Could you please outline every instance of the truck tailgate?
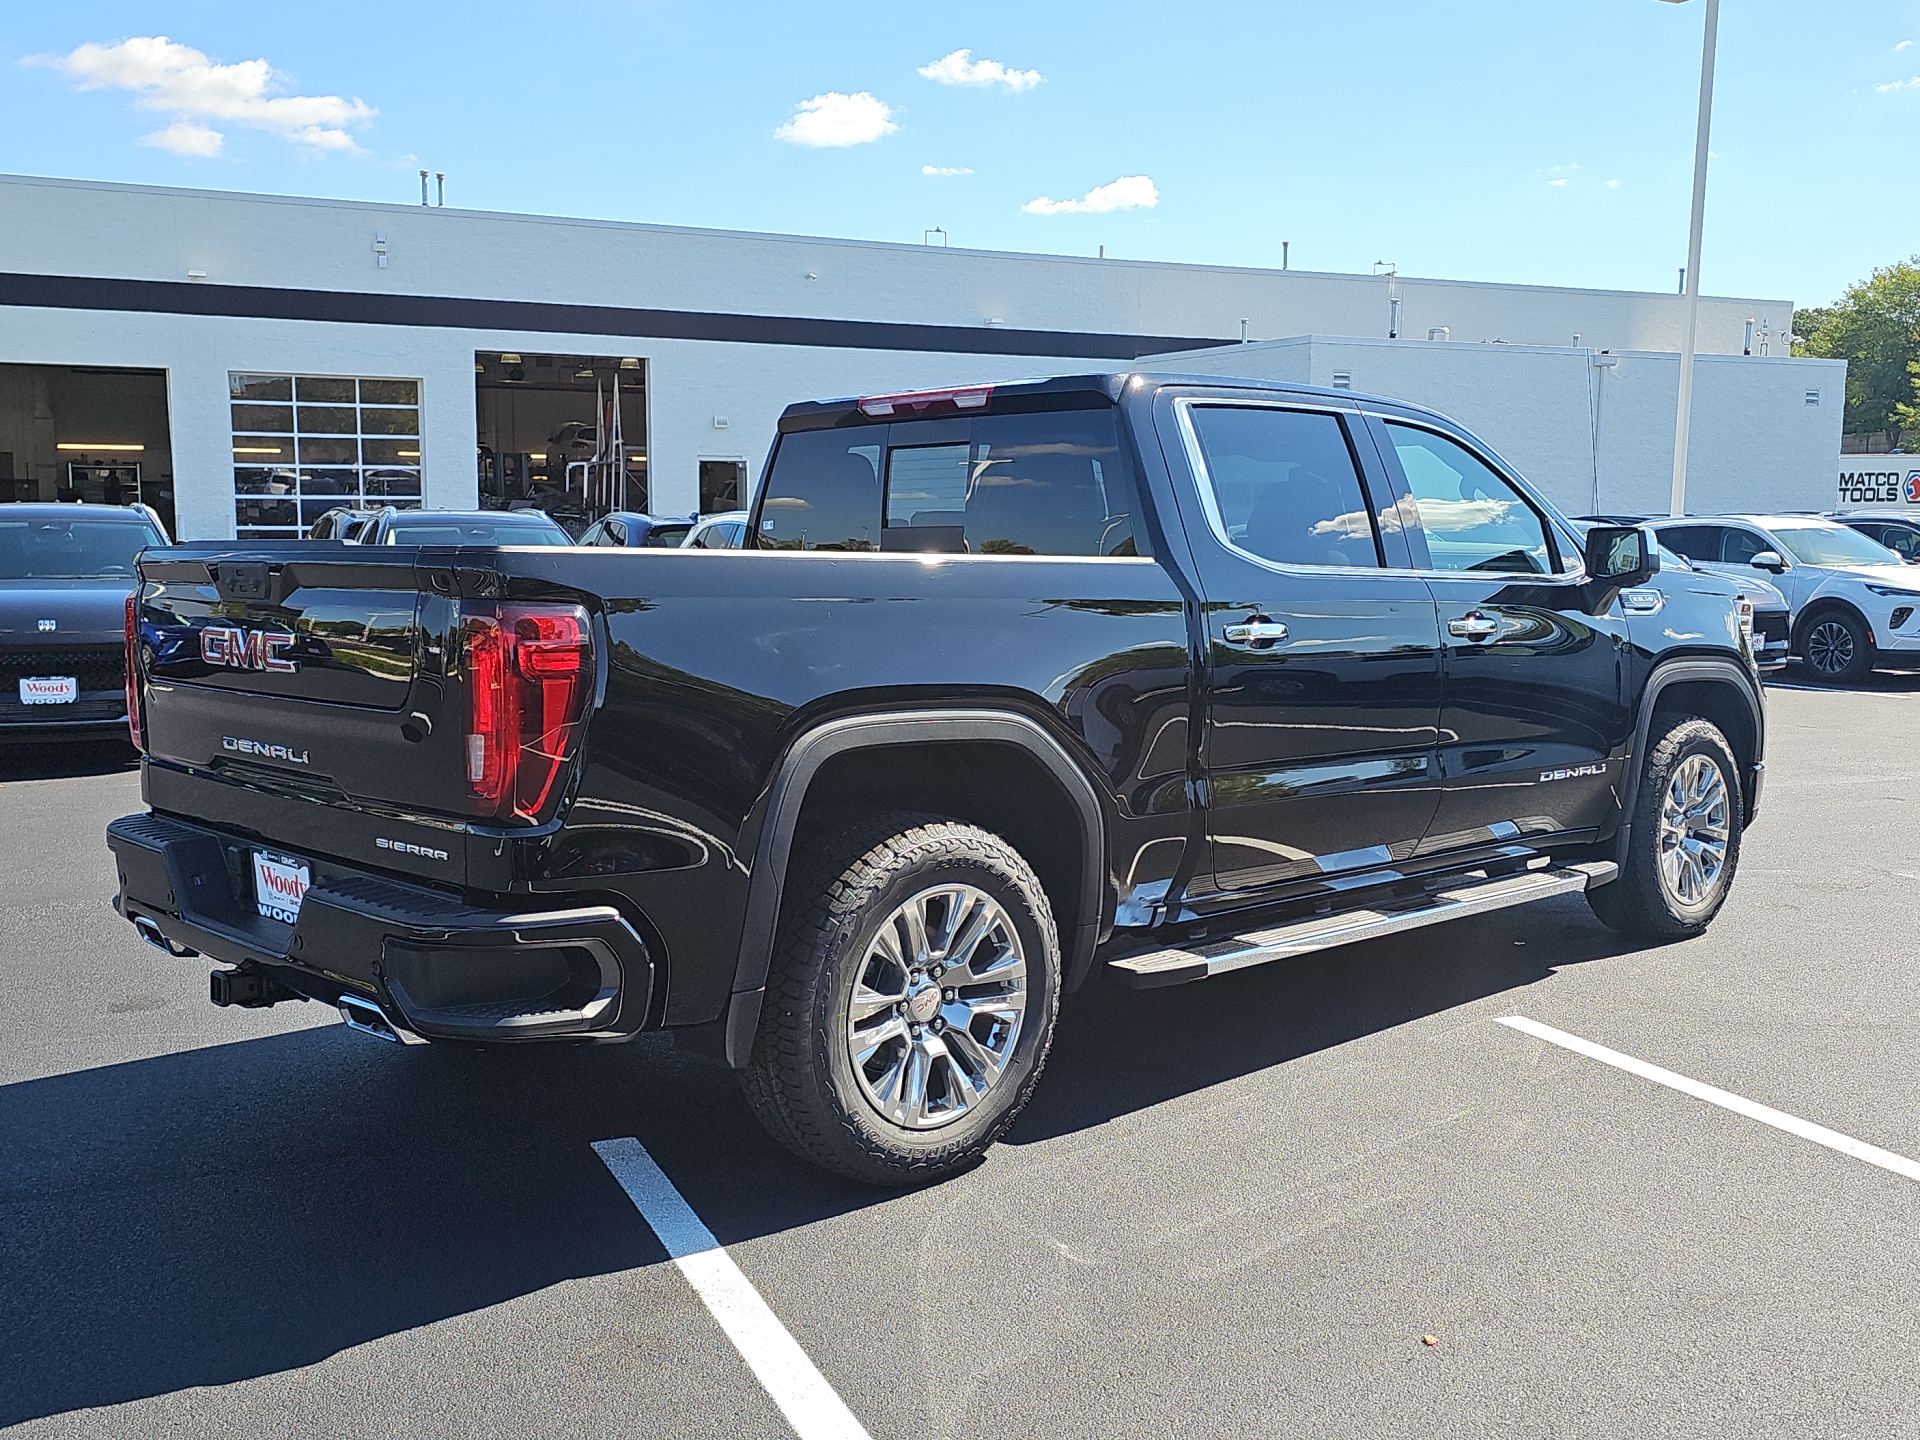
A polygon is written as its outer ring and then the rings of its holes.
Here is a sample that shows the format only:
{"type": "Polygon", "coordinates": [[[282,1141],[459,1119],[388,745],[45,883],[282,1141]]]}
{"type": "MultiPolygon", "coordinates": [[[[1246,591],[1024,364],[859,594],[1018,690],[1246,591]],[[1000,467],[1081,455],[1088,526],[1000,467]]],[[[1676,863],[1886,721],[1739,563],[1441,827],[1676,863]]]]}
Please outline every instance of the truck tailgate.
{"type": "Polygon", "coordinates": [[[343,545],[312,545],[209,553],[185,559],[180,548],[142,560],[137,596],[147,792],[153,807],[248,830],[284,847],[340,856],[458,884],[465,883],[463,716],[449,701],[449,647],[459,627],[450,566],[420,564],[412,550],[373,556],[343,545]]]}

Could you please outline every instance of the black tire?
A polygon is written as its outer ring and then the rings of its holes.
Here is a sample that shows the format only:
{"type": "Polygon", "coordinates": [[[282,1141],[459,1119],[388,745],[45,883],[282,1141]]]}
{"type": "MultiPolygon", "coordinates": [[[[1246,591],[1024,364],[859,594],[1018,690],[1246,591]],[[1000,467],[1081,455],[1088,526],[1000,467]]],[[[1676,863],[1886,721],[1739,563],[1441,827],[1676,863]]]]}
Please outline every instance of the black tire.
{"type": "Polygon", "coordinates": [[[1873,668],[1873,649],[1867,628],[1856,616],[1842,609],[1829,609],[1817,613],[1805,622],[1799,641],[1799,651],[1811,677],[1820,683],[1838,685],[1859,683],[1873,668]]]}
{"type": "MultiPolygon", "coordinates": [[[[829,1170],[870,1184],[896,1186],[936,1182],[973,1165],[1009,1127],[1033,1092],[1050,1046],[1060,996],[1061,956],[1055,925],[1043,887],[1023,857],[1000,837],[982,829],[933,815],[895,814],[873,817],[809,847],[815,857],[791,873],[755,1043],[741,1079],[750,1108],[784,1146],[829,1170]],[[970,886],[996,903],[1025,957],[1025,1010],[1010,1035],[985,1026],[1006,1047],[1004,1065],[962,1112],[921,1129],[882,1114],[873,1074],[857,1068],[850,1028],[857,979],[871,992],[875,946],[902,909],[942,886],[970,886]]],[[[953,1045],[953,1058],[922,1083],[923,1091],[942,1086],[950,1109],[960,1094],[956,1080],[962,1043],[975,1032],[946,1022],[946,1005],[923,1027],[910,1001],[891,1008],[895,1020],[911,1028],[915,1041],[898,1035],[870,1066],[881,1063],[944,1026],[947,1033],[925,1044],[953,1045]]],[[[941,972],[913,971],[921,990],[941,972]]]]}
{"type": "MultiPolygon", "coordinates": [[[[1725,737],[1710,721],[1694,716],[1657,717],[1645,765],[1632,806],[1630,835],[1619,878],[1586,894],[1594,914],[1612,929],[1636,939],[1667,941],[1689,938],[1704,932],[1726,899],[1737,869],[1744,818],[1738,763],[1725,737]],[[1667,852],[1675,848],[1674,832],[1661,821],[1677,778],[1695,757],[1716,771],[1724,793],[1724,812],[1717,827],[1703,825],[1689,836],[1696,839],[1712,828],[1725,828],[1723,858],[1703,892],[1693,898],[1683,894],[1666,865],[1667,852]]],[[[1679,868],[1686,869],[1685,859],[1675,856],[1679,868]]]]}

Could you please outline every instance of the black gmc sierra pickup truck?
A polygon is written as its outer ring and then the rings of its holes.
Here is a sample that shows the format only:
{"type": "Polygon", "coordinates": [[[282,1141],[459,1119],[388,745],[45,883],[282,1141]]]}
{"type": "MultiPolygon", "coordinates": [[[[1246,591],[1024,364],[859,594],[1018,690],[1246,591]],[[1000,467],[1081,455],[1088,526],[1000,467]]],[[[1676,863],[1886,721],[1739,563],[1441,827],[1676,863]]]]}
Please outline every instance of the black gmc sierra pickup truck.
{"type": "Polygon", "coordinates": [[[252,1007],[303,997],[338,1006],[350,1026],[404,1043],[614,1040],[665,1027],[739,1068],[749,1104],[782,1142],[828,1167],[879,1184],[932,1180],[972,1161],[1007,1129],[1038,1081],[1061,1000],[1094,972],[1146,989],[1572,892],[1615,929],[1656,940],[1699,933],[1725,900],[1760,789],[1765,718],[1749,635],[1731,582],[1659,566],[1649,534],[1627,526],[1575,531],[1476,439],[1432,412],[1348,392],[1125,372],[795,405],[782,418],[742,552],[195,542],[146,552],[128,622],[146,811],[110,825],[120,911],[152,944],[214,958],[213,1000],[252,1007]]]}

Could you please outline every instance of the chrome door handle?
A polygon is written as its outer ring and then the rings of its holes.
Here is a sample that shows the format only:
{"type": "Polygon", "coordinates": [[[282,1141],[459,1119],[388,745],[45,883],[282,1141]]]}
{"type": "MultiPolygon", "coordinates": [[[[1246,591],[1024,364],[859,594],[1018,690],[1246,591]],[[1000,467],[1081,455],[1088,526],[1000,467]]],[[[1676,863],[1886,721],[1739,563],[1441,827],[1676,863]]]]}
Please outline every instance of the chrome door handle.
{"type": "Polygon", "coordinates": [[[1489,639],[1499,631],[1499,621],[1478,612],[1471,612],[1448,622],[1448,631],[1452,636],[1473,640],[1489,639]]]}
{"type": "Polygon", "coordinates": [[[1223,639],[1232,644],[1258,649],[1265,648],[1288,638],[1289,632],[1286,624],[1265,619],[1251,619],[1246,622],[1227,625],[1221,632],[1223,639]]]}

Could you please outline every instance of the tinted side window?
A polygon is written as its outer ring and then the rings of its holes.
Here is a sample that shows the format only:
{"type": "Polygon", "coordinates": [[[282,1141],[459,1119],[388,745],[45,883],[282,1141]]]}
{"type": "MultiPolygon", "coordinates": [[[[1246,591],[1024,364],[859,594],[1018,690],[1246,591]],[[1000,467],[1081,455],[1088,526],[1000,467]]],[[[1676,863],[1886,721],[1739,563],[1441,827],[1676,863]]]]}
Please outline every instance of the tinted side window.
{"type": "Polygon", "coordinates": [[[1724,538],[1720,557],[1723,563],[1750,564],[1753,556],[1766,550],[1775,548],[1771,542],[1755,532],[1735,527],[1728,527],[1724,532],[1724,538]]]}
{"type": "Polygon", "coordinates": [[[949,527],[968,553],[1095,557],[1143,554],[1136,488],[1130,466],[1120,447],[1116,415],[1109,409],[979,417],[972,421],[966,442],[954,442],[946,422],[937,422],[942,443],[913,444],[917,432],[935,433],[935,426],[892,425],[887,463],[886,523],[890,527],[949,527]]]}
{"type": "Polygon", "coordinates": [[[1386,426],[1417,508],[1434,570],[1545,574],[1555,571],[1557,560],[1541,518],[1510,483],[1464,447],[1446,436],[1389,421],[1386,426]]]}
{"type": "Polygon", "coordinates": [[[1697,561],[1718,563],[1720,551],[1720,535],[1717,527],[1696,525],[1664,528],[1659,531],[1660,542],[1686,558],[1697,561]]]}
{"type": "Polygon", "coordinates": [[[1200,406],[1191,411],[1215,504],[1230,541],[1237,547],[1266,560],[1297,565],[1378,568],[1381,558],[1372,518],[1343,421],[1333,414],[1268,408],[1200,406]]]}
{"type": "Polygon", "coordinates": [[[761,548],[841,551],[878,549],[881,527],[880,462],[886,431],[883,427],[854,427],[782,434],[768,479],[756,544],[761,548]]]}
{"type": "Polygon", "coordinates": [[[1879,535],[1870,536],[1906,559],[1913,559],[1920,555],[1920,530],[1902,526],[1889,525],[1881,528],[1879,535]]]}
{"type": "Polygon", "coordinates": [[[1148,552],[1132,468],[1120,446],[1117,415],[1111,409],[983,417],[974,421],[966,517],[969,549],[977,552],[1068,556],[1135,556],[1148,552]]]}

